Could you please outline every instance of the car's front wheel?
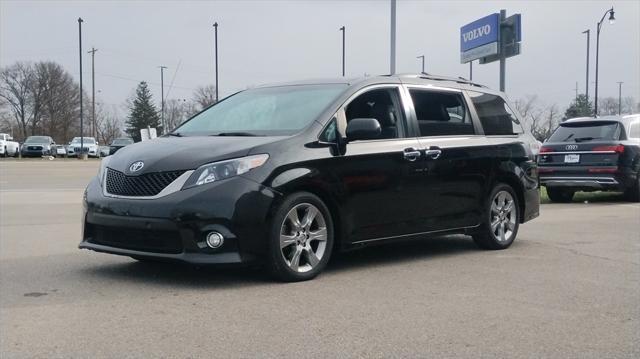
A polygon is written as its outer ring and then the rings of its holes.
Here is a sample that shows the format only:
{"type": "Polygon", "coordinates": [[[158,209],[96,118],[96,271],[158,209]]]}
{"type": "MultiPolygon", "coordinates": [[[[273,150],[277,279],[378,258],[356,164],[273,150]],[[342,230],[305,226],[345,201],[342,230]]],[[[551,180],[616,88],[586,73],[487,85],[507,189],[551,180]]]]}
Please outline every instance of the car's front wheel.
{"type": "Polygon", "coordinates": [[[272,274],[279,280],[290,282],[308,280],[318,275],[326,266],[329,260],[333,245],[333,224],[329,210],[319,197],[307,192],[299,192],[291,195],[281,204],[272,220],[267,264],[272,274]]]}
{"type": "Polygon", "coordinates": [[[640,202],[640,173],[638,173],[636,177],[636,179],[633,185],[625,191],[625,195],[628,200],[634,202],[640,202]]]}
{"type": "Polygon", "coordinates": [[[554,202],[565,203],[570,203],[573,199],[575,193],[576,192],[572,190],[562,189],[547,187],[547,194],[550,200],[554,202]]]}
{"type": "Polygon", "coordinates": [[[485,212],[486,217],[478,232],[473,235],[474,242],[480,247],[484,249],[506,249],[512,244],[516,237],[519,227],[520,209],[516,195],[511,186],[501,183],[494,187],[487,202],[485,212]]]}

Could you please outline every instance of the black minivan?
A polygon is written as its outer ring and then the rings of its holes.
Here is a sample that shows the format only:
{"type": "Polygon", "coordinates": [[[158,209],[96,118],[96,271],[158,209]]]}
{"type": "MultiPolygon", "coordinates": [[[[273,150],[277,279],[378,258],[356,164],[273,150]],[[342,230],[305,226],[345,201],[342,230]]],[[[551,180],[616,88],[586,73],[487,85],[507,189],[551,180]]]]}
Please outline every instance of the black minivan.
{"type": "Polygon", "coordinates": [[[537,142],[521,127],[520,120],[502,94],[466,80],[421,74],[370,77],[354,80],[303,82],[254,88],[234,94],[199,113],[164,137],[130,145],[103,159],[98,175],[89,183],[84,195],[83,237],[80,248],[133,257],[139,260],[174,260],[196,264],[229,264],[258,263],[266,265],[277,278],[286,281],[310,280],[324,269],[332,253],[379,243],[431,235],[468,233],[481,248],[505,249],[515,240],[520,224],[539,216],[539,184],[537,166],[532,150],[537,142]]]}

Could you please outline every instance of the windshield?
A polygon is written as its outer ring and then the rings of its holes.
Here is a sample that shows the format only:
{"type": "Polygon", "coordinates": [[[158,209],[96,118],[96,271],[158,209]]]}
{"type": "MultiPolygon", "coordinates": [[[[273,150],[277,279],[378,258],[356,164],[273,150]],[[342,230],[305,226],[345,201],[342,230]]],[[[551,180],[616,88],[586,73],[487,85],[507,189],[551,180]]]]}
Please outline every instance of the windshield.
{"type": "Polygon", "coordinates": [[[134,143],[132,139],[115,139],[112,144],[113,145],[126,145],[134,143]]]}
{"type": "Polygon", "coordinates": [[[287,135],[295,133],[305,127],[318,117],[323,110],[341,93],[346,89],[347,84],[332,84],[328,85],[305,85],[252,89],[241,92],[222,101],[197,115],[174,131],[182,135],[197,134],[222,135],[287,135]]]}
{"type": "Polygon", "coordinates": [[[616,122],[585,122],[581,123],[564,124],[559,127],[548,140],[548,142],[564,142],[568,141],[573,142],[581,142],[597,140],[618,140],[620,136],[620,125],[616,122]]]}
{"type": "MultiPolygon", "coordinates": [[[[82,142],[85,144],[94,144],[96,139],[90,138],[85,137],[82,142]]],[[[81,138],[79,137],[74,137],[72,141],[72,143],[79,143],[81,142],[81,138]]]]}
{"type": "Polygon", "coordinates": [[[26,139],[25,143],[48,143],[50,142],[50,138],[46,136],[31,136],[26,139]]]}

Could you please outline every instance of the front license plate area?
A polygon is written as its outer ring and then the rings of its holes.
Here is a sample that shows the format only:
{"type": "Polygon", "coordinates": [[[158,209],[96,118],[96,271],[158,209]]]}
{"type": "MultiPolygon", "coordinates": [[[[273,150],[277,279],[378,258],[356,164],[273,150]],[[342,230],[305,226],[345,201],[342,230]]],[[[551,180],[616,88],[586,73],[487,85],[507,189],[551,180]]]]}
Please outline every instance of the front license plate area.
{"type": "Polygon", "coordinates": [[[580,155],[578,154],[567,154],[566,156],[565,154],[564,162],[567,163],[579,163],[580,161],[580,155]]]}

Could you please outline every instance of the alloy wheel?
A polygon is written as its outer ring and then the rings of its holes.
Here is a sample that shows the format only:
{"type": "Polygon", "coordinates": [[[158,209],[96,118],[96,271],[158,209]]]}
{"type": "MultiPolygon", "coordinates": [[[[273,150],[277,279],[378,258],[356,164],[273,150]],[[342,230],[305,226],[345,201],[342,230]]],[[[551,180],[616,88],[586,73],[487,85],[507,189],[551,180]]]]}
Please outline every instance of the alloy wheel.
{"type": "Polygon", "coordinates": [[[513,236],[517,221],[517,210],[513,196],[508,191],[498,191],[492,200],[491,211],[491,233],[498,242],[507,242],[511,240],[513,236]]]}
{"type": "Polygon", "coordinates": [[[302,273],[310,271],[318,265],[325,255],[327,243],[327,230],[325,218],[317,207],[309,203],[300,203],[293,207],[287,214],[281,226],[280,235],[280,245],[281,253],[287,265],[292,271],[302,273]]]}

